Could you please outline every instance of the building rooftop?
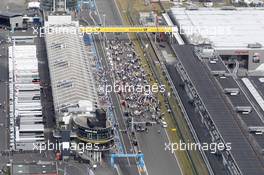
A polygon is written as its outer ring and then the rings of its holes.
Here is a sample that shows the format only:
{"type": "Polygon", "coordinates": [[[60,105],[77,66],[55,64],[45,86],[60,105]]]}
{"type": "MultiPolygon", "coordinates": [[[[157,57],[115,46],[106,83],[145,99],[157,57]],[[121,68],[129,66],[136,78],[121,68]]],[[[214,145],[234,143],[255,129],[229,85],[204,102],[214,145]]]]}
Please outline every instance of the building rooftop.
{"type": "Polygon", "coordinates": [[[39,164],[35,163],[27,164],[22,163],[20,164],[13,164],[12,167],[12,175],[57,175],[57,168],[55,163],[43,164],[39,164]]]}
{"type": "Polygon", "coordinates": [[[7,11],[0,11],[0,17],[4,17],[9,18],[13,17],[22,16],[22,13],[13,12],[7,11]]]}
{"type": "Polygon", "coordinates": [[[46,28],[50,27],[54,27],[58,29],[64,29],[59,32],[54,28],[46,34],[46,43],[50,73],[52,90],[53,94],[53,98],[55,110],[57,112],[61,109],[69,107],[77,104],[81,100],[88,100],[96,104],[97,102],[97,92],[95,86],[94,80],[91,69],[90,60],[85,49],[83,38],[79,36],[77,29],[79,25],[77,21],[72,21],[70,16],[49,16],[47,21],[45,23],[46,28]],[[67,30],[76,30],[76,33],[67,32],[67,30]]]}
{"type": "Polygon", "coordinates": [[[85,128],[98,129],[103,128],[101,129],[111,126],[109,122],[108,122],[106,118],[106,114],[104,110],[98,109],[97,109],[94,114],[80,114],[76,116],[74,116],[73,121],[74,119],[74,123],[80,126],[85,128]]]}
{"type": "Polygon", "coordinates": [[[234,10],[223,10],[219,8],[200,8],[197,10],[188,10],[184,8],[173,7],[171,9],[173,16],[177,22],[181,30],[181,33],[186,33],[187,38],[193,43],[206,42],[212,43],[215,48],[220,49],[249,49],[247,44],[251,44],[258,43],[264,46],[264,37],[263,33],[264,25],[263,19],[264,13],[264,8],[237,8],[234,10]],[[200,28],[201,33],[198,36],[197,32],[200,28]]]}
{"type": "Polygon", "coordinates": [[[10,129],[14,129],[14,133],[10,133],[10,135],[13,139],[10,140],[15,144],[13,146],[11,142],[12,149],[32,150],[34,142],[38,140],[44,140],[44,127],[42,113],[42,105],[40,99],[40,91],[39,78],[38,65],[37,52],[36,45],[22,45],[16,44],[9,47],[8,51],[9,53],[9,75],[10,85],[9,83],[10,92],[9,96],[10,102],[10,121],[13,125],[10,125],[10,129]]]}

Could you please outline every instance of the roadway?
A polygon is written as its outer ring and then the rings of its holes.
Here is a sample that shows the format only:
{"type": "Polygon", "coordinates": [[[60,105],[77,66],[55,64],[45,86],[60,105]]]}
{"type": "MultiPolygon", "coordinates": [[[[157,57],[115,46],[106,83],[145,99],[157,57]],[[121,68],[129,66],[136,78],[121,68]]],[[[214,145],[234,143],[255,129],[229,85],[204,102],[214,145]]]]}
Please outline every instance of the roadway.
{"type": "MultiPolygon", "coordinates": [[[[189,98],[184,88],[181,86],[183,83],[180,77],[180,76],[176,70],[174,65],[176,64],[176,58],[173,53],[173,51],[171,47],[171,44],[165,40],[165,41],[157,43],[157,50],[159,50],[162,54],[164,58],[164,62],[167,70],[173,82],[175,89],[176,89],[182,103],[194,129],[196,134],[197,135],[200,142],[201,143],[211,143],[211,142],[208,131],[207,130],[200,120],[200,115],[194,107],[192,103],[190,103],[189,98]],[[160,47],[160,45],[162,45],[165,47],[160,47]]],[[[227,173],[223,164],[220,156],[216,154],[211,154],[209,151],[205,152],[207,158],[214,173],[218,175],[227,175],[227,173]]]]}
{"type": "Polygon", "coordinates": [[[8,108],[7,109],[8,99],[8,87],[9,89],[8,82],[8,44],[5,42],[7,38],[7,32],[2,31],[2,29],[0,29],[0,42],[1,40],[0,49],[0,105],[0,139],[1,137],[0,146],[1,155],[0,162],[0,169],[3,167],[8,159],[3,157],[3,155],[7,155],[8,154],[9,146],[9,125],[8,112],[7,114],[8,108]]]}
{"type": "Polygon", "coordinates": [[[137,136],[141,151],[144,153],[144,158],[147,169],[149,175],[182,175],[181,170],[177,162],[175,155],[168,150],[165,150],[165,142],[166,144],[170,143],[166,130],[159,125],[157,125],[149,127],[149,131],[148,133],[142,132],[144,133],[138,133],[137,136]],[[158,130],[160,130],[160,133],[158,133],[158,130]]]}
{"type": "MultiPolygon", "coordinates": [[[[112,104],[115,108],[113,109],[114,113],[115,118],[116,117],[118,124],[119,131],[120,130],[126,130],[126,126],[125,122],[123,118],[123,113],[120,106],[118,96],[113,92],[110,93],[110,99],[111,97],[112,104]]],[[[130,159],[132,158],[128,159],[125,159],[128,161],[124,161],[124,158],[123,160],[118,162],[122,171],[132,175],[135,174],[135,175],[139,173],[138,172],[135,159],[130,159]]],[[[119,132],[119,134],[121,137],[121,141],[124,146],[124,153],[131,153],[132,145],[129,137],[127,133],[125,132],[119,132]]],[[[102,63],[106,71],[108,70],[109,72],[108,64],[105,59],[102,59],[102,63]]],[[[97,46],[98,52],[102,54],[103,52],[101,44],[100,43],[100,46],[98,42],[95,42],[97,46]]],[[[106,77],[108,80],[112,80],[112,78],[109,73],[106,77]]],[[[109,82],[112,86],[113,86],[113,82],[109,82]]],[[[104,57],[103,55],[100,56],[104,57]]]]}
{"type": "MultiPolygon", "coordinates": [[[[180,77],[180,76],[176,70],[173,62],[168,62],[167,60],[167,64],[166,66],[169,73],[171,77],[175,87],[178,93],[186,111],[188,116],[189,117],[197,135],[201,143],[211,143],[210,135],[209,134],[207,130],[203,125],[200,120],[200,115],[194,107],[189,101],[189,98],[185,90],[181,85],[183,83],[180,77]]],[[[220,175],[227,175],[227,172],[225,171],[225,167],[223,166],[222,161],[220,156],[216,154],[211,154],[209,151],[205,152],[205,153],[215,174],[220,175]]]]}
{"type": "MultiPolygon", "coordinates": [[[[235,160],[243,174],[263,174],[264,170],[263,166],[251,146],[241,129],[234,116],[233,112],[223,98],[223,96],[220,92],[219,88],[209,74],[207,69],[203,63],[198,60],[194,55],[192,46],[181,46],[173,45],[174,52],[183,65],[190,78],[198,93],[206,107],[213,120],[215,125],[222,136],[226,143],[231,143],[232,147],[231,152],[235,160]]],[[[171,75],[173,77],[175,76],[172,72],[171,75]]]]}
{"type": "MultiPolygon", "coordinates": [[[[164,151],[165,146],[164,145],[169,142],[167,135],[164,129],[160,128],[162,132],[160,134],[156,131],[159,126],[155,126],[150,128],[148,133],[141,133],[137,134],[137,138],[139,143],[140,149],[145,157],[145,162],[148,174],[155,175],[159,175],[161,174],[166,175],[177,174],[181,174],[180,167],[174,154],[164,151]]],[[[105,15],[105,25],[122,25],[122,20],[121,18],[114,0],[110,0],[106,1],[102,0],[96,0],[96,2],[101,19],[104,19],[105,15]]],[[[123,115],[121,110],[117,107],[116,116],[121,124],[122,129],[126,129],[126,126],[122,124],[124,120],[123,115]]],[[[108,39],[114,39],[117,35],[119,39],[129,40],[127,34],[114,35],[116,34],[106,34],[108,39]]],[[[118,104],[118,100],[117,95],[111,94],[114,106],[119,106],[118,104]]],[[[125,145],[129,148],[130,143],[125,142],[127,143],[125,145]]],[[[126,133],[122,133],[123,136],[127,135],[126,133]]],[[[108,63],[103,63],[106,64],[108,63]]]]}
{"type": "MultiPolygon", "coordinates": [[[[141,146],[141,150],[144,152],[145,156],[146,163],[148,170],[149,174],[159,175],[160,174],[170,175],[171,174],[182,174],[180,166],[177,159],[176,155],[164,150],[165,146],[165,143],[169,143],[168,135],[165,129],[160,126],[155,126],[151,128],[150,127],[148,135],[140,133],[136,135],[139,141],[139,145],[141,146]],[[158,133],[157,130],[161,130],[161,134],[158,133]],[[166,160],[166,162],[162,162],[159,160],[166,160]],[[166,170],[165,172],[163,171],[166,170]]],[[[152,68],[153,74],[154,72],[159,83],[160,81],[160,74],[156,71],[156,67],[155,67],[158,62],[159,58],[158,60],[156,53],[151,49],[146,50],[146,56],[147,56],[152,68]]],[[[143,33],[141,33],[137,35],[141,38],[143,46],[144,45],[149,45],[150,48],[151,43],[147,37],[147,34],[143,33]]]]}
{"type": "MultiPolygon", "coordinates": [[[[111,101],[114,108],[113,111],[114,111],[114,115],[118,124],[119,131],[123,131],[127,130],[125,122],[123,116],[123,112],[121,108],[122,108],[119,102],[118,95],[113,92],[111,92],[110,95],[111,101]]],[[[131,158],[127,159],[118,159],[120,160],[115,163],[118,163],[122,172],[124,172],[129,175],[134,175],[138,174],[138,170],[136,166],[136,162],[135,159],[131,158]]],[[[130,139],[127,133],[128,132],[119,132],[119,134],[121,137],[121,141],[124,149],[123,150],[125,154],[128,153],[134,153],[131,151],[133,148],[130,139]]],[[[97,42],[95,42],[96,46],[98,50],[99,54],[104,52],[103,49],[103,47],[97,42]]],[[[102,59],[102,63],[106,71],[109,71],[108,64],[105,59],[102,59]]],[[[112,78],[110,74],[109,74],[105,76],[108,80],[112,80],[112,78]]],[[[109,82],[113,87],[113,82],[109,82]]],[[[102,54],[101,57],[104,57],[102,54]]]]}
{"type": "Polygon", "coordinates": [[[46,139],[48,139],[53,142],[54,141],[54,137],[53,136],[52,131],[55,127],[56,126],[55,117],[53,105],[52,90],[50,84],[50,77],[48,63],[46,50],[44,38],[38,37],[36,37],[35,40],[34,44],[36,45],[37,49],[37,54],[39,69],[39,75],[41,82],[42,87],[41,90],[41,99],[43,116],[43,120],[45,124],[45,135],[46,139]]]}
{"type": "MultiPolygon", "coordinates": [[[[126,130],[126,127],[125,122],[123,118],[123,113],[120,106],[118,96],[113,92],[110,93],[110,98],[112,102],[112,104],[115,108],[113,110],[118,123],[118,126],[119,130],[126,130]]],[[[126,158],[128,159],[121,159],[117,160],[120,167],[121,171],[128,175],[134,175],[139,174],[137,166],[135,159],[131,158],[126,158]]],[[[94,41],[98,54],[97,52],[98,55],[101,59],[103,68],[107,71],[106,72],[110,71],[110,69],[108,64],[104,53],[105,51],[103,46],[104,42],[98,35],[94,35],[95,43],[94,41]]],[[[81,18],[82,20],[90,25],[94,25],[94,23],[98,24],[102,22],[100,22],[100,18],[93,13],[93,14],[88,11],[84,10],[81,14],[80,20],[81,18]]],[[[131,143],[130,139],[127,133],[123,132],[119,132],[120,138],[121,136],[121,141],[124,146],[124,150],[123,148],[124,153],[132,153],[131,151],[133,147],[131,143]]],[[[113,87],[113,80],[111,75],[107,73],[106,78],[113,87]]],[[[108,34],[105,36],[109,39],[114,39],[114,35],[112,34],[108,34]]],[[[113,7],[110,1],[105,1],[104,4],[108,4],[109,2],[109,7],[113,7]]],[[[114,9],[109,9],[106,11],[114,11],[114,9]]],[[[99,6],[99,9],[101,9],[101,6],[99,6]]]]}

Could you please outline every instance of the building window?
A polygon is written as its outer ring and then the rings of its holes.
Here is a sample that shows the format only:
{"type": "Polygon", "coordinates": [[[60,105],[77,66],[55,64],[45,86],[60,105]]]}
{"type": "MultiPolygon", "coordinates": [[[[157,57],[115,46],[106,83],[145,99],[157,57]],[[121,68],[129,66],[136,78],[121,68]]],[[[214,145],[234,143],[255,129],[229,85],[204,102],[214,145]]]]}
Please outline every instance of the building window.
{"type": "Polygon", "coordinates": [[[57,88],[67,88],[72,87],[72,81],[70,80],[61,80],[63,81],[59,81],[57,85],[57,88]]]}
{"type": "Polygon", "coordinates": [[[53,65],[56,67],[68,67],[68,62],[62,59],[58,59],[54,61],[53,65]]]}
{"type": "Polygon", "coordinates": [[[253,58],[253,63],[260,63],[259,53],[254,53],[253,58]]]}

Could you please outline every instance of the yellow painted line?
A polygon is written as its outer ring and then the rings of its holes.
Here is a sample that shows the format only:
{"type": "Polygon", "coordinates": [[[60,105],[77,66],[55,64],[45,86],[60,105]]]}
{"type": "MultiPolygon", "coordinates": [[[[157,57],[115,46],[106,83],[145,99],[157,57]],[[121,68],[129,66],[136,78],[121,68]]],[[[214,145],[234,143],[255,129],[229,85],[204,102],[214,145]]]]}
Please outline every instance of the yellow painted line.
{"type": "Polygon", "coordinates": [[[159,26],[155,27],[148,26],[150,27],[81,27],[80,30],[81,32],[86,33],[146,33],[169,33],[173,32],[173,28],[168,26],[159,26]]]}

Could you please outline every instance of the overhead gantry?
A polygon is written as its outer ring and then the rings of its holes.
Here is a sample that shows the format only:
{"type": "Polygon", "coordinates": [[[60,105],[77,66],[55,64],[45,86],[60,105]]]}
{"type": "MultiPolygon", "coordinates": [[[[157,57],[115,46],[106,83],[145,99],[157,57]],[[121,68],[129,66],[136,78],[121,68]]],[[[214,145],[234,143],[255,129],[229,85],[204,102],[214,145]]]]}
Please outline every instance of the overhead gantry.
{"type": "Polygon", "coordinates": [[[87,27],[80,27],[80,31],[84,33],[173,33],[178,32],[178,28],[175,26],[128,26],[130,27],[122,26],[112,26],[114,27],[108,26],[104,26],[106,27],[100,26],[89,26],[87,27]]]}

